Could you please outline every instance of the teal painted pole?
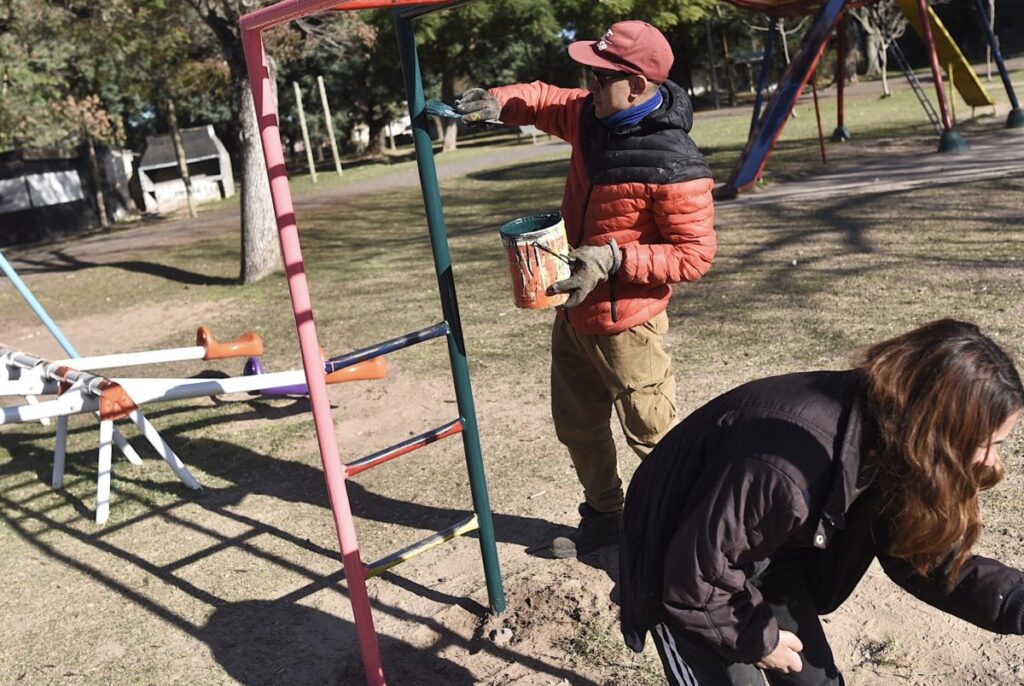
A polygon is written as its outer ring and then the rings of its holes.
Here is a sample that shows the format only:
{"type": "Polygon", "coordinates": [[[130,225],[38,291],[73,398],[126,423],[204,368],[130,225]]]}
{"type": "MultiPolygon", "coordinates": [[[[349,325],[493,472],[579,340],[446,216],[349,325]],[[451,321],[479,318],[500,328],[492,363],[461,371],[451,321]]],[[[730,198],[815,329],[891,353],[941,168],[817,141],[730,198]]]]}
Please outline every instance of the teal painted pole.
{"type": "Polygon", "coordinates": [[[81,357],[72,345],[66,338],[49,315],[1,252],[0,253],[0,268],[16,288],[18,292],[29,305],[33,311],[54,337],[68,356],[72,358],[81,357]]]}
{"type": "Polygon", "coordinates": [[[459,312],[431,139],[424,110],[425,103],[412,20],[395,13],[395,25],[412,125],[417,164],[440,294],[443,316],[450,326],[447,342],[458,406],[464,428],[462,435],[474,508],[479,524],[479,538],[491,610],[502,613],[506,606],[484,471],[464,341],[459,312]]]}

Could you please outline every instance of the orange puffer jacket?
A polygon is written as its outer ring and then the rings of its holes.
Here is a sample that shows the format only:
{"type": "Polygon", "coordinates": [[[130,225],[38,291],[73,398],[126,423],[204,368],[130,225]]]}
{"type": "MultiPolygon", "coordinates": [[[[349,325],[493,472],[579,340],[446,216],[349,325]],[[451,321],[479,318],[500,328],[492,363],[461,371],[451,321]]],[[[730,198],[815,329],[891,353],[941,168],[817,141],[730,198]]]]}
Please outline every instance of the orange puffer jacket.
{"type": "Polygon", "coordinates": [[[572,144],[572,153],[561,208],[571,245],[605,245],[613,238],[623,251],[622,265],[608,281],[599,285],[577,308],[559,310],[581,334],[615,334],[647,321],[667,308],[672,283],[697,280],[708,270],[716,250],[711,171],[687,133],[692,124],[692,108],[686,93],[670,81],[661,86],[663,103],[639,124],[613,131],[602,125],[595,115],[591,97],[585,90],[560,88],[539,81],[490,89],[502,105],[501,120],[510,125],[533,125],[572,144]]]}

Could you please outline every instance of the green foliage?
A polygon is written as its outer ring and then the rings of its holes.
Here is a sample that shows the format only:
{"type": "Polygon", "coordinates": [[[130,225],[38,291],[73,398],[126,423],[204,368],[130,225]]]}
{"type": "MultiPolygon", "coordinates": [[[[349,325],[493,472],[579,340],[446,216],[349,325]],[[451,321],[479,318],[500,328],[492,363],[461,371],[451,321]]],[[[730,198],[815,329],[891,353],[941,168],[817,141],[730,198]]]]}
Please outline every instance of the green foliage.
{"type": "Polygon", "coordinates": [[[302,89],[306,116],[314,146],[326,137],[316,76],[323,77],[336,133],[342,145],[347,137],[344,133],[357,123],[369,127],[372,147],[385,126],[403,111],[404,90],[391,12],[376,11],[359,14],[344,12],[326,14],[293,23],[280,33],[274,55],[279,55],[279,97],[283,135],[294,140],[300,135],[297,111],[291,86],[291,81],[297,81],[302,89]]]}
{"type": "Polygon", "coordinates": [[[635,19],[647,21],[667,33],[677,26],[701,20],[719,4],[717,0],[552,0],[556,15],[564,26],[570,29],[580,39],[593,39],[602,35],[609,25],[617,21],[635,19]]]}
{"type": "Polygon", "coordinates": [[[546,66],[562,47],[561,31],[550,3],[533,0],[497,0],[493,2],[478,2],[450,11],[436,13],[426,17],[417,24],[417,32],[425,77],[435,89],[440,85],[440,96],[446,100],[472,84],[494,85],[537,78],[539,74],[548,70],[546,66]]]}
{"type": "Polygon", "coordinates": [[[169,4],[161,0],[111,0],[101,3],[82,0],[6,0],[0,7],[0,73],[4,79],[0,95],[0,147],[57,148],[71,146],[86,137],[140,148],[144,135],[163,125],[162,109],[168,96],[178,99],[183,124],[212,112],[230,116],[230,110],[222,105],[228,84],[226,69],[207,32],[195,16],[177,3],[169,4]]]}
{"type": "Polygon", "coordinates": [[[0,7],[3,13],[0,22],[0,133],[0,148],[12,147],[31,141],[61,141],[65,133],[51,121],[51,113],[57,104],[68,92],[66,76],[75,59],[75,47],[59,39],[63,29],[71,21],[67,12],[44,3],[37,3],[30,0],[6,0],[0,7]]]}
{"type": "MultiPolygon", "coordinates": [[[[141,150],[146,135],[167,131],[166,101],[174,99],[181,126],[214,123],[228,146],[234,148],[238,127],[237,105],[232,84],[243,77],[237,19],[252,8],[242,0],[104,0],[0,0],[0,147],[42,147],[74,145],[83,134],[141,150]],[[89,117],[68,116],[68,97],[78,115],[88,102],[89,117]],[[83,121],[96,125],[83,132],[83,121]]],[[[748,30],[736,10],[710,0],[487,0],[429,14],[414,23],[427,96],[450,101],[467,88],[538,79],[562,85],[579,85],[580,71],[564,52],[569,40],[599,37],[613,21],[630,18],[646,19],[665,31],[677,49],[678,61],[700,60],[703,53],[700,21],[710,13],[732,33],[748,30]]],[[[267,52],[277,64],[282,133],[287,140],[300,135],[290,81],[298,81],[304,94],[307,118],[314,140],[325,137],[316,76],[324,76],[338,140],[345,145],[347,131],[359,123],[368,126],[373,140],[386,124],[405,112],[405,96],[391,10],[361,12],[329,12],[296,21],[266,32],[267,52]]]]}

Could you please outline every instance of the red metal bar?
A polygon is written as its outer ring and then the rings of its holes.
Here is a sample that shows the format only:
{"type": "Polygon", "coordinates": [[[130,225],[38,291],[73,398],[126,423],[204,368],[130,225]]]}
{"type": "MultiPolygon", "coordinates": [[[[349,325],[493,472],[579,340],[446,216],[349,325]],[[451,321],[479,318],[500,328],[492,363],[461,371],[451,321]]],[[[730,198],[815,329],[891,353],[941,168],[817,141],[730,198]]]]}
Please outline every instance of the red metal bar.
{"type": "Polygon", "coordinates": [[[450,4],[452,0],[283,0],[277,3],[245,15],[240,20],[240,25],[243,30],[261,30],[296,19],[327,10],[344,11],[421,5],[425,6],[434,5],[450,4]]]}
{"type": "Polygon", "coordinates": [[[927,0],[918,0],[924,36],[930,59],[931,68],[938,98],[944,129],[948,131],[954,129],[944,90],[943,81],[933,36],[927,0]]]}
{"type": "Polygon", "coordinates": [[[461,418],[450,423],[379,452],[353,461],[345,465],[346,476],[350,477],[415,450],[429,444],[462,432],[464,427],[461,418]]]}
{"type": "MultiPolygon", "coordinates": [[[[338,446],[324,376],[324,366],[318,342],[287,175],[276,110],[262,36],[260,30],[242,30],[242,40],[269,180],[270,188],[310,399],[315,429],[334,521],[338,536],[367,684],[374,686],[384,686],[385,682],[366,585],[366,572],[361,559],[345,483],[345,472],[337,458],[338,446]]],[[[322,6],[323,0],[307,2],[286,2],[290,8],[322,6]]],[[[242,18],[243,25],[251,15],[242,18]]]]}

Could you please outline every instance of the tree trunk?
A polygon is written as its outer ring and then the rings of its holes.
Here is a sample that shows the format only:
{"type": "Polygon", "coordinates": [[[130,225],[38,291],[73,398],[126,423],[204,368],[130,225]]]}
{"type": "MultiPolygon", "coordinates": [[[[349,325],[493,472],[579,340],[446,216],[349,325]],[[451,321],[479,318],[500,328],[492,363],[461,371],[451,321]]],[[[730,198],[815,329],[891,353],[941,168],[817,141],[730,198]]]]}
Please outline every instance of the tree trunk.
{"type": "Polygon", "coordinates": [[[887,98],[891,96],[891,92],[889,88],[887,77],[887,63],[888,55],[887,50],[883,48],[879,53],[879,59],[881,70],[881,77],[883,92],[883,97],[887,98]]]}
{"type": "Polygon", "coordinates": [[[181,174],[185,187],[187,204],[189,216],[193,218],[197,217],[197,211],[187,164],[187,160],[182,141],[174,103],[172,98],[168,98],[167,104],[168,108],[169,123],[171,128],[172,139],[175,150],[179,171],[181,174]]]}
{"type": "Polygon", "coordinates": [[[244,284],[253,283],[281,268],[282,260],[273,206],[271,199],[266,169],[249,79],[235,77],[235,84],[240,126],[240,144],[242,164],[241,220],[242,228],[241,237],[242,259],[240,276],[244,284]]]}
{"type": "Polygon", "coordinates": [[[438,143],[443,143],[444,139],[444,121],[441,117],[435,116],[430,116],[429,119],[434,124],[433,130],[434,134],[431,141],[438,143]]]}
{"type": "Polygon", "coordinates": [[[866,32],[866,49],[867,61],[865,73],[866,77],[874,77],[880,75],[882,69],[881,62],[884,51],[882,44],[880,33],[873,29],[866,32]]]}
{"type": "Polygon", "coordinates": [[[109,222],[107,217],[101,177],[93,139],[90,135],[86,141],[87,155],[93,184],[94,194],[100,226],[105,228],[109,226],[109,222]]]}
{"type": "Polygon", "coordinates": [[[783,51],[785,65],[788,67],[790,63],[790,57],[788,45],[787,34],[785,27],[785,20],[779,17],[776,21],[776,28],[783,51]]]}
{"type": "Polygon", "coordinates": [[[846,58],[844,68],[844,72],[847,85],[858,83],[859,79],[858,74],[858,69],[861,53],[858,27],[856,21],[843,21],[840,26],[840,30],[845,30],[846,58]]]}
{"type": "Polygon", "coordinates": [[[443,139],[442,152],[452,151],[457,149],[457,120],[444,120],[444,134],[443,139]]]}
{"type": "Polygon", "coordinates": [[[367,122],[368,130],[368,142],[367,153],[371,155],[378,155],[384,152],[386,144],[386,123],[379,120],[371,120],[367,122]]]}
{"type": "MultiPolygon", "coordinates": [[[[239,14],[249,2],[209,2],[198,0],[188,0],[190,4],[214,33],[222,49],[230,71],[234,90],[233,97],[238,119],[242,174],[241,209],[241,280],[245,285],[261,279],[283,266],[274,213],[268,186],[267,174],[239,28],[239,14]]],[[[274,62],[268,58],[271,88],[276,108],[277,98],[274,62]]]]}
{"type": "MultiPolygon", "coordinates": [[[[455,77],[453,72],[446,63],[442,68],[441,98],[443,102],[454,102],[455,98],[455,77]]],[[[457,149],[457,132],[456,120],[444,119],[443,132],[443,140],[441,152],[448,152],[457,149]]]]}
{"type": "MultiPolygon", "coordinates": [[[[993,58],[991,44],[986,49],[986,79],[991,82],[992,76],[992,62],[993,58]]],[[[992,30],[994,36],[995,22],[996,0],[989,0],[988,5],[989,5],[988,20],[990,29],[992,30]]]]}
{"type": "Polygon", "coordinates": [[[705,27],[706,53],[708,72],[710,79],[710,87],[712,94],[713,105],[716,110],[720,108],[720,96],[718,84],[716,65],[716,56],[714,48],[710,18],[705,18],[704,23],[705,27]]]}
{"type": "Polygon", "coordinates": [[[731,58],[727,36],[724,26],[720,30],[723,49],[723,61],[726,74],[728,93],[728,102],[730,107],[735,106],[737,94],[734,69],[731,58]]]}

